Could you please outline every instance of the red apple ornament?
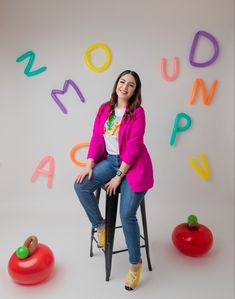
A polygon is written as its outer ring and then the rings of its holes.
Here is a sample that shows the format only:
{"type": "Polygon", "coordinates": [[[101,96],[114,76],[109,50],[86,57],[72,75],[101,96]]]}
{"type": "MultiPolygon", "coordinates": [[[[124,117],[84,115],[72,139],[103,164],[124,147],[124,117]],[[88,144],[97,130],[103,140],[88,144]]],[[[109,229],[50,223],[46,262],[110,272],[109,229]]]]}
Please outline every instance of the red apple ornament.
{"type": "Polygon", "coordinates": [[[176,226],[172,233],[172,241],[176,248],[184,254],[189,256],[196,257],[203,255],[211,249],[213,242],[213,236],[211,231],[207,227],[203,225],[198,223],[197,217],[194,215],[190,215],[188,218],[188,223],[183,223],[176,226]]]}
{"type": "Polygon", "coordinates": [[[36,236],[31,236],[26,239],[23,246],[19,247],[12,255],[9,261],[8,266],[8,271],[13,280],[18,284],[29,285],[37,284],[45,280],[50,276],[53,271],[54,267],[54,256],[50,248],[43,244],[38,243],[38,240],[36,236]]]}

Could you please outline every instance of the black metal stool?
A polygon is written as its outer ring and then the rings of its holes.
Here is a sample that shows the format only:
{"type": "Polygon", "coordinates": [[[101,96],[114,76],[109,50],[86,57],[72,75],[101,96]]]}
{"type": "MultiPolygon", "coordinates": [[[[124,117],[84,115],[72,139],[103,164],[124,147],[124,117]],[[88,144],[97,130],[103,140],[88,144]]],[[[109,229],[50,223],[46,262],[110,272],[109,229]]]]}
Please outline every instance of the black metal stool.
{"type": "MultiPolygon", "coordinates": [[[[117,207],[118,203],[118,199],[120,191],[120,188],[118,188],[115,195],[113,193],[110,197],[106,192],[105,218],[105,230],[106,234],[105,243],[105,247],[106,248],[102,249],[105,255],[106,280],[109,281],[110,276],[111,272],[112,258],[112,254],[123,252],[129,249],[117,250],[119,251],[113,251],[114,236],[116,228],[120,228],[123,226],[116,226],[117,207]]],[[[143,230],[144,236],[140,235],[140,236],[144,241],[144,245],[139,246],[142,248],[145,247],[148,266],[149,271],[152,271],[151,260],[150,262],[149,245],[147,227],[146,215],[145,204],[145,199],[143,199],[140,205],[142,218],[143,230]]],[[[96,229],[92,228],[91,233],[90,253],[90,257],[94,256],[93,255],[93,241],[98,242],[95,237],[96,229]]],[[[99,205],[101,189],[105,190],[104,186],[96,190],[96,199],[99,205]]]]}

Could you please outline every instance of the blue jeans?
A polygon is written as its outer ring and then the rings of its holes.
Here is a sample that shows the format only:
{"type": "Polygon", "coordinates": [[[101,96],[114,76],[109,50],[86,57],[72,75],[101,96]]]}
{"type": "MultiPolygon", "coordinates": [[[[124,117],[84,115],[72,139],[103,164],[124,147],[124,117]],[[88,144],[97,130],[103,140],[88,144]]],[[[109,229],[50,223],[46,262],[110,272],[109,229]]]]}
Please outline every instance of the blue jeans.
{"type": "MultiPolygon", "coordinates": [[[[93,169],[92,179],[90,181],[87,175],[84,179],[83,182],[79,184],[75,182],[74,187],[78,197],[91,223],[93,228],[96,228],[104,223],[104,220],[100,212],[94,193],[96,189],[114,177],[121,163],[120,160],[119,155],[108,155],[106,159],[97,164],[93,169]]],[[[141,255],[140,250],[140,232],[138,222],[136,216],[137,210],[147,191],[139,192],[133,192],[125,176],[122,180],[120,187],[121,192],[120,201],[120,217],[129,254],[129,260],[131,264],[138,264],[141,255]]]]}

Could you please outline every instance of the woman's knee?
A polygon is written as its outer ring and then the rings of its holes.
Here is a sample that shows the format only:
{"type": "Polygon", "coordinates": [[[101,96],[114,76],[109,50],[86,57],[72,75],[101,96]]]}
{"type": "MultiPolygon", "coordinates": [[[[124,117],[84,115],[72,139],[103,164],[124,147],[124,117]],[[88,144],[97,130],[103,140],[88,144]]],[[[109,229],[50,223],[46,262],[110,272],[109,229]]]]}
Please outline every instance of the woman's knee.
{"type": "Polygon", "coordinates": [[[81,183],[77,183],[75,180],[74,184],[74,188],[77,194],[81,193],[85,191],[88,191],[89,186],[88,185],[86,178],[84,178],[84,179],[81,183]]]}

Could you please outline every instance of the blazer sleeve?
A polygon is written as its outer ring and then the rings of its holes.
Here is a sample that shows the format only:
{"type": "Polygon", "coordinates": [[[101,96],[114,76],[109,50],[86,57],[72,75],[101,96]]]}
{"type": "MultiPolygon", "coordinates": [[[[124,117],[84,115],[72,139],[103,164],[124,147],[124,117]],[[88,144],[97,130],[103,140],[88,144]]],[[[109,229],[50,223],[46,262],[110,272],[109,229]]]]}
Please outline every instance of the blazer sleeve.
{"type": "Polygon", "coordinates": [[[87,159],[90,158],[94,159],[95,163],[97,163],[102,154],[102,147],[100,139],[100,134],[99,130],[100,126],[100,117],[102,113],[104,106],[104,104],[102,104],[99,109],[94,121],[92,137],[91,138],[88,152],[87,157],[87,159]]]}
{"type": "Polygon", "coordinates": [[[135,160],[140,153],[140,151],[142,147],[141,145],[143,144],[144,136],[146,123],[145,118],[145,113],[143,108],[139,106],[136,110],[134,122],[130,132],[130,136],[128,136],[128,139],[124,153],[122,155],[122,159],[126,164],[131,165],[132,165],[135,160]]]}

